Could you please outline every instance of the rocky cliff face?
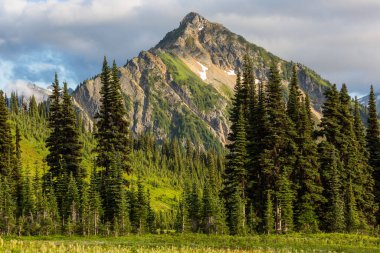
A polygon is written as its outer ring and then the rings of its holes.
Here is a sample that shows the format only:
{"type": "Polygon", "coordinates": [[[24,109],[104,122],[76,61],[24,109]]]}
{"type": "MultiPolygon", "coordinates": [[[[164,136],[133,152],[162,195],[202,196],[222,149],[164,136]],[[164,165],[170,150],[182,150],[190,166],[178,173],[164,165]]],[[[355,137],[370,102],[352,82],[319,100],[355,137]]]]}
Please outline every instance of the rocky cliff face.
{"type": "MultiPolygon", "coordinates": [[[[266,81],[271,61],[276,61],[285,81],[283,85],[287,86],[290,79],[292,63],[283,60],[262,48],[250,43],[240,36],[231,32],[220,24],[213,23],[196,13],[190,13],[181,22],[178,28],[168,33],[155,47],[148,51],[143,51],[124,66],[119,68],[122,88],[131,123],[131,129],[137,134],[146,131],[151,131],[160,139],[175,137],[182,139],[190,138],[194,143],[210,147],[217,147],[226,142],[229,127],[228,113],[236,77],[235,72],[241,68],[243,56],[248,53],[253,59],[257,82],[266,81]]],[[[303,91],[309,94],[313,103],[315,116],[320,116],[320,109],[323,102],[323,92],[330,84],[313,71],[298,63],[300,84],[303,91]]],[[[72,94],[79,106],[90,117],[94,116],[99,107],[99,93],[101,85],[100,78],[96,77],[79,86],[72,94]]]]}

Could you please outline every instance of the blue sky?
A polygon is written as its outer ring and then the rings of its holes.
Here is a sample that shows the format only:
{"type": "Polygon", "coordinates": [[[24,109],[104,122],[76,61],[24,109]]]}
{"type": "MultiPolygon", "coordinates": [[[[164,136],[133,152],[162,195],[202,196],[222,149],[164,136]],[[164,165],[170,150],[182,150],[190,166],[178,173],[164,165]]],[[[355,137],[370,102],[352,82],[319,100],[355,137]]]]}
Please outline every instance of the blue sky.
{"type": "Polygon", "coordinates": [[[313,1],[291,0],[209,0],[197,1],[175,0],[136,0],[132,1],[120,0],[0,0],[0,87],[14,87],[18,84],[31,82],[44,86],[51,84],[54,72],[58,72],[61,80],[66,81],[73,87],[85,79],[97,74],[100,69],[103,56],[107,55],[111,60],[116,59],[118,65],[123,65],[142,50],[152,47],[169,31],[177,27],[181,19],[190,11],[196,11],[211,21],[222,23],[232,31],[242,35],[250,41],[263,47],[285,59],[303,63],[318,72],[325,78],[339,85],[346,82],[352,94],[364,95],[368,92],[370,83],[380,92],[380,0],[325,0],[313,1]]]}

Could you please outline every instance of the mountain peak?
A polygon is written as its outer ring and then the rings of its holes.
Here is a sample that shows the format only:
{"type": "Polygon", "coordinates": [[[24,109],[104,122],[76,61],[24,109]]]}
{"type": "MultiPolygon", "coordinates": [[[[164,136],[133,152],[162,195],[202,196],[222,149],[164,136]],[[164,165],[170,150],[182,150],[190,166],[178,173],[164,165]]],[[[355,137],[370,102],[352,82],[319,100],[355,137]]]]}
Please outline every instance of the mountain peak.
{"type": "Polygon", "coordinates": [[[205,22],[208,22],[204,17],[199,14],[195,12],[190,12],[184,17],[180,23],[180,26],[185,26],[189,24],[198,25],[196,24],[201,24],[205,22]]]}
{"type": "Polygon", "coordinates": [[[193,44],[189,41],[198,41],[199,35],[209,28],[209,30],[212,26],[215,31],[215,24],[209,21],[205,18],[199,14],[195,12],[190,12],[184,17],[180,23],[179,27],[166,34],[166,35],[156,46],[156,48],[180,48],[184,49],[185,42],[193,44]]]}

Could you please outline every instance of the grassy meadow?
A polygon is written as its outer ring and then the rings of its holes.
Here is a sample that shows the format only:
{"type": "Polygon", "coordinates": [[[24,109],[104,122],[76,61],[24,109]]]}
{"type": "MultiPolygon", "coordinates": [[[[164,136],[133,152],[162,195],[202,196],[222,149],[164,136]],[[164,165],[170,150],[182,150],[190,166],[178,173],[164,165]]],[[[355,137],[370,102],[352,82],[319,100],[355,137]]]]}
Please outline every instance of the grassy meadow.
{"type": "Polygon", "coordinates": [[[66,237],[62,236],[40,237],[2,237],[0,240],[0,252],[17,252],[30,253],[38,252],[42,253],[53,252],[92,252],[101,253],[105,252],[109,253],[130,252],[163,252],[167,253],[174,252],[203,252],[207,253],[228,252],[311,252],[350,252],[354,253],[365,252],[380,252],[380,238],[366,235],[348,234],[300,234],[278,235],[234,236],[200,235],[202,234],[175,234],[171,235],[142,235],[144,236],[133,235],[121,237],[66,237]]]}

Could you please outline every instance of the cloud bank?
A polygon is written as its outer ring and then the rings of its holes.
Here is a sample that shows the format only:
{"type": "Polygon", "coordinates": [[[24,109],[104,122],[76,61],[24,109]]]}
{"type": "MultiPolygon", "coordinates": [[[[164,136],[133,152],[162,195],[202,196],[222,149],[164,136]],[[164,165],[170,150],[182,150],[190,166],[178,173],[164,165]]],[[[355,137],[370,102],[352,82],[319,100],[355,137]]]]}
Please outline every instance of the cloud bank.
{"type": "Polygon", "coordinates": [[[0,0],[0,87],[9,86],[19,80],[45,85],[51,84],[55,70],[63,81],[68,81],[72,87],[85,79],[97,74],[100,70],[102,58],[106,55],[121,65],[141,51],[152,47],[169,31],[177,27],[181,19],[190,11],[196,11],[210,20],[223,24],[232,31],[242,35],[252,42],[267,49],[282,58],[302,63],[310,67],[332,82],[339,84],[346,82],[351,92],[359,95],[368,93],[370,83],[380,91],[380,25],[380,0],[328,0],[312,1],[290,0],[275,1],[245,0],[228,1],[222,0],[195,1],[175,0],[49,0],[0,0]]]}

